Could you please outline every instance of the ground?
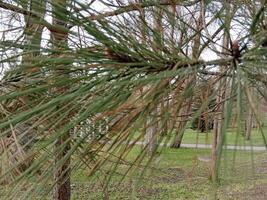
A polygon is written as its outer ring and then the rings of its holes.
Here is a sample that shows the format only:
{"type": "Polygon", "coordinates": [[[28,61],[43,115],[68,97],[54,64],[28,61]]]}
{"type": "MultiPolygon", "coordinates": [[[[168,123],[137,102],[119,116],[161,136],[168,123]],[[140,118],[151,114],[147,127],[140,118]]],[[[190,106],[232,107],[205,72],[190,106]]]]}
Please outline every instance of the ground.
{"type": "MultiPolygon", "coordinates": [[[[89,172],[87,167],[72,170],[71,178],[72,200],[98,200],[102,199],[107,200],[138,200],[136,199],[149,200],[155,199],[160,200],[207,200],[211,199],[228,200],[267,200],[267,152],[254,151],[256,152],[246,151],[223,150],[219,183],[216,187],[210,180],[210,167],[209,158],[211,153],[211,149],[182,148],[176,149],[159,147],[158,152],[149,166],[143,164],[140,168],[135,165],[130,165],[125,163],[118,166],[109,182],[109,185],[105,185],[104,174],[111,171],[109,163],[105,164],[101,171],[90,177],[89,172]],[[137,170],[130,171],[127,177],[123,177],[124,172],[131,166],[137,170]]],[[[141,145],[136,145],[127,158],[128,162],[132,161],[141,153],[141,145]]],[[[192,131],[187,131],[185,135],[185,143],[195,143],[196,133],[192,131]]],[[[37,196],[39,200],[52,199],[49,187],[53,185],[49,183],[43,196],[37,196]],[[50,192],[50,196],[46,195],[50,192]]],[[[261,135],[254,132],[252,136],[253,141],[256,141],[256,145],[259,146],[261,135]]],[[[228,132],[228,139],[233,142],[236,138],[234,133],[228,132]]],[[[199,144],[205,142],[205,134],[199,134],[199,144]]],[[[237,145],[242,145],[242,138],[239,137],[237,145]]],[[[77,157],[73,156],[72,165],[78,160],[77,157]]]]}
{"type": "Polygon", "coordinates": [[[163,150],[161,155],[154,161],[146,171],[141,180],[137,178],[139,173],[135,173],[128,177],[126,177],[124,181],[120,182],[120,175],[115,175],[111,181],[107,189],[103,191],[104,186],[101,183],[101,174],[100,179],[94,178],[88,178],[84,175],[84,171],[77,172],[73,175],[72,180],[73,200],[85,200],[90,199],[94,200],[101,199],[156,199],[182,200],[186,199],[195,200],[203,200],[214,199],[215,194],[217,194],[217,199],[224,200],[263,200],[267,199],[267,154],[264,152],[256,152],[254,153],[238,151],[240,152],[229,151],[225,152],[222,161],[220,175],[221,179],[218,187],[216,188],[210,179],[210,174],[209,163],[201,161],[197,157],[208,157],[211,150],[195,149],[169,149],[163,150]]]}

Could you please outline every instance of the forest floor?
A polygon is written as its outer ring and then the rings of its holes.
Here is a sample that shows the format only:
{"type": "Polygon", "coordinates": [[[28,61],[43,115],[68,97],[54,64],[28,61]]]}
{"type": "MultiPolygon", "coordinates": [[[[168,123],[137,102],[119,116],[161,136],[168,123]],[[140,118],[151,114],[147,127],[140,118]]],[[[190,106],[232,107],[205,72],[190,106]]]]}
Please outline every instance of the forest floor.
{"type": "MultiPolygon", "coordinates": [[[[147,168],[144,174],[141,173],[142,169],[128,176],[121,182],[121,175],[115,173],[111,179],[110,184],[106,187],[101,183],[104,176],[100,173],[90,178],[84,175],[87,171],[81,170],[72,175],[72,200],[85,200],[112,199],[116,200],[125,199],[151,199],[182,200],[186,199],[191,200],[205,200],[214,199],[227,200],[263,200],[267,199],[267,152],[256,152],[252,153],[247,151],[236,151],[228,150],[223,152],[223,156],[221,164],[220,177],[220,183],[216,186],[210,181],[210,163],[198,158],[209,157],[210,153],[210,149],[197,149],[185,148],[177,149],[165,148],[147,168]]],[[[132,154],[133,157],[142,151],[137,146],[132,154]]],[[[128,166],[119,166],[117,172],[122,173],[128,166]]]]}

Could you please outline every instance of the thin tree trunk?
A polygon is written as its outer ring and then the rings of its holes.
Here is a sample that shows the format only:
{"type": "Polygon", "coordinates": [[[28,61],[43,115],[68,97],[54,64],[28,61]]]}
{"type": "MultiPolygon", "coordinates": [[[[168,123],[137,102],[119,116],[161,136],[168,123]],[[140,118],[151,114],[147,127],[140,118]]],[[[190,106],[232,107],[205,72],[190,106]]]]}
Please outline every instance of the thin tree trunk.
{"type": "Polygon", "coordinates": [[[252,127],[253,116],[251,108],[249,108],[249,112],[247,116],[246,123],[246,134],[245,132],[246,136],[246,140],[250,140],[251,139],[251,135],[252,127]]]}
{"type": "MultiPolygon", "coordinates": [[[[184,134],[186,127],[187,121],[188,123],[188,117],[189,119],[188,113],[190,113],[192,107],[193,99],[192,97],[189,97],[185,107],[183,107],[180,113],[182,117],[176,130],[177,133],[173,143],[171,146],[171,147],[175,148],[179,148],[181,145],[184,134]]],[[[196,30],[200,32],[197,34],[196,35],[193,42],[194,42],[192,48],[192,57],[193,59],[197,59],[199,56],[200,43],[201,35],[201,31],[203,24],[203,22],[201,12],[200,13],[198,19],[196,23],[196,30]]],[[[191,82],[195,79],[196,79],[196,75],[194,74],[195,75],[190,75],[186,81],[186,87],[184,88],[187,88],[187,85],[192,83],[191,82]]]]}
{"type": "Polygon", "coordinates": [[[66,156],[70,149],[70,144],[68,140],[70,137],[69,133],[67,133],[57,139],[55,146],[55,165],[56,167],[54,177],[56,182],[54,190],[54,199],[57,200],[70,200],[71,195],[70,178],[70,158],[66,158],[66,156]],[[64,148],[60,151],[59,148],[64,148]]]}
{"type": "MultiPolygon", "coordinates": [[[[214,117],[213,135],[212,144],[212,153],[211,158],[212,156],[211,169],[211,176],[213,181],[216,182],[217,182],[218,178],[218,172],[217,174],[218,164],[218,158],[219,160],[218,149],[219,145],[222,139],[222,128],[224,121],[224,109],[225,103],[223,103],[225,99],[226,87],[226,78],[225,80],[224,78],[220,80],[219,85],[218,93],[216,98],[217,110],[214,117]]],[[[228,46],[228,36],[225,35],[224,44],[223,46],[226,47],[227,44],[228,46]]],[[[225,66],[221,66],[222,69],[225,66]]]]}
{"type": "Polygon", "coordinates": [[[246,140],[250,140],[251,138],[251,134],[253,123],[253,112],[251,106],[248,105],[248,111],[246,116],[245,129],[245,136],[246,140]]]}
{"type": "MultiPolygon", "coordinates": [[[[145,146],[147,146],[147,152],[150,154],[152,154],[155,150],[157,146],[157,136],[156,138],[157,130],[157,124],[155,116],[156,114],[156,110],[153,112],[148,114],[148,115],[145,120],[144,126],[144,130],[143,128],[145,138],[144,139],[145,146]]],[[[146,33],[147,28],[146,17],[144,8],[140,8],[139,11],[139,15],[140,23],[138,28],[140,29],[142,43],[146,44],[146,33]]],[[[141,3],[144,1],[142,0],[137,0],[137,2],[141,3]]],[[[142,91],[140,92],[143,92],[143,88],[142,91]]]]}
{"type": "MultiPolygon", "coordinates": [[[[217,110],[214,117],[213,136],[212,143],[211,164],[211,177],[213,182],[216,183],[218,180],[218,172],[219,156],[218,149],[220,142],[221,144],[222,136],[222,126],[224,122],[224,117],[223,119],[224,113],[224,108],[225,104],[223,103],[225,98],[226,90],[226,78],[222,78],[219,82],[218,88],[218,92],[216,98],[217,110]]],[[[227,31],[227,27],[229,27],[231,19],[229,18],[230,16],[230,5],[228,1],[226,4],[226,12],[225,25],[226,29],[225,29],[223,37],[222,54],[223,55],[225,54],[228,48],[228,45],[230,40],[229,35],[227,31]]],[[[227,66],[220,66],[220,71],[224,71],[227,66]]]]}
{"type": "MultiPolygon", "coordinates": [[[[23,50],[21,65],[22,65],[22,68],[29,67],[26,71],[21,70],[23,76],[19,76],[19,79],[26,80],[35,73],[39,73],[40,69],[39,67],[34,67],[36,68],[31,67],[33,62],[33,58],[40,56],[41,43],[41,39],[43,30],[43,26],[39,25],[36,19],[31,16],[25,15],[24,18],[25,25],[24,32],[25,35],[24,40],[25,46],[23,50]]],[[[15,154],[21,159],[27,157],[27,161],[21,163],[21,170],[23,171],[31,165],[33,157],[30,156],[30,152],[26,152],[33,144],[34,139],[36,131],[33,128],[31,131],[27,131],[31,126],[34,122],[32,120],[31,122],[19,125],[15,127],[15,132],[16,134],[15,138],[18,134],[19,141],[18,139],[19,146],[17,147],[22,149],[19,152],[24,154],[19,155],[15,154]],[[27,156],[23,155],[26,153],[27,156]]],[[[46,4],[46,2],[41,0],[40,2],[34,1],[29,1],[29,0],[22,3],[21,2],[21,6],[26,10],[33,12],[39,13],[41,19],[40,20],[44,19],[46,4]]],[[[23,98],[26,103],[33,101],[28,96],[24,96],[23,98]]]]}
{"type": "MultiPolygon", "coordinates": [[[[71,196],[70,177],[70,157],[67,155],[71,147],[70,144],[70,133],[68,130],[58,137],[54,147],[55,165],[54,179],[55,183],[54,192],[54,200],[70,200],[71,196]]],[[[67,10],[66,8],[67,4],[67,0],[55,0],[52,5],[53,7],[53,25],[64,28],[67,28],[67,10]]],[[[53,46],[58,52],[67,48],[67,43],[68,31],[63,31],[61,32],[52,32],[51,34],[52,38],[53,46]]],[[[54,92],[58,94],[62,93],[62,94],[66,92],[68,88],[66,87],[57,87],[54,92]]],[[[56,70],[55,68],[54,72],[57,76],[61,76],[64,78],[63,76],[68,76],[67,73],[62,73],[62,69],[56,70]]],[[[68,121],[67,117],[66,119],[62,119],[62,121],[57,130],[62,130],[63,125],[68,121]]],[[[66,69],[66,66],[62,66],[63,69],[66,69]]],[[[57,54],[54,56],[58,56],[61,54],[57,54]]],[[[57,66],[58,69],[62,67],[57,66]]]]}
{"type": "Polygon", "coordinates": [[[176,133],[174,141],[172,145],[170,146],[173,148],[180,148],[182,141],[186,126],[187,120],[188,120],[188,116],[187,116],[191,109],[191,104],[192,106],[191,99],[190,102],[187,103],[181,110],[180,115],[182,116],[180,122],[178,122],[178,125],[176,129],[176,133]]]}
{"type": "MultiPolygon", "coordinates": [[[[154,106],[153,110],[149,114],[146,120],[146,127],[145,142],[147,145],[147,150],[149,154],[151,154],[156,151],[157,145],[157,139],[158,125],[158,113],[160,112],[158,109],[157,104],[152,105],[154,106]]],[[[155,38],[153,46],[154,46],[154,50],[157,51],[161,49],[163,45],[163,36],[162,38],[163,33],[162,20],[163,12],[161,8],[155,8],[154,13],[154,27],[157,32],[158,33],[155,33],[160,35],[155,35],[155,38]]]]}
{"type": "Polygon", "coordinates": [[[167,134],[168,130],[168,118],[167,114],[168,116],[169,104],[169,99],[165,100],[165,99],[164,97],[160,105],[160,115],[161,119],[160,130],[160,135],[163,136],[167,134]]]}
{"type": "Polygon", "coordinates": [[[145,142],[147,146],[147,150],[149,154],[153,154],[155,151],[157,147],[157,133],[158,129],[157,114],[157,110],[154,110],[147,118],[146,123],[147,121],[146,130],[145,128],[146,132],[145,137],[145,142]]]}
{"type": "MultiPolygon", "coordinates": [[[[213,132],[212,147],[212,152],[211,159],[212,157],[211,164],[211,176],[213,181],[216,182],[217,182],[218,177],[217,174],[217,158],[218,160],[217,152],[217,148],[221,138],[222,129],[223,117],[223,105],[219,105],[218,108],[217,112],[215,113],[214,120],[213,132]]],[[[222,104],[223,94],[223,89],[220,89],[220,91],[216,98],[216,103],[218,104],[222,104]]]]}

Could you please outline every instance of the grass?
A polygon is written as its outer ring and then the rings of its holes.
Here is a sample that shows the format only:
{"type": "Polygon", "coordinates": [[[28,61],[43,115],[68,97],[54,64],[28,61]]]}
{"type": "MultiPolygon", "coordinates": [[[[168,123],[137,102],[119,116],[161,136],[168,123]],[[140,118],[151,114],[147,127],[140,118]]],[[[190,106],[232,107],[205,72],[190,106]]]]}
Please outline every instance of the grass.
{"type": "MultiPolygon", "coordinates": [[[[156,158],[140,179],[141,169],[125,179],[121,184],[119,180],[122,178],[118,175],[114,175],[108,188],[103,193],[103,187],[100,182],[102,178],[100,173],[96,174],[101,178],[83,176],[87,171],[77,171],[72,175],[73,200],[98,199],[161,199],[180,200],[188,199],[192,200],[203,199],[213,199],[215,188],[209,178],[210,170],[210,166],[208,162],[201,162],[197,157],[210,155],[210,150],[204,149],[191,149],[187,148],[175,149],[166,148],[156,158]]],[[[267,153],[256,153],[252,154],[242,151],[224,151],[223,156],[222,163],[220,172],[221,176],[220,184],[218,188],[218,198],[223,200],[234,199],[253,199],[253,193],[259,187],[264,187],[267,182],[267,173],[266,159],[267,153]]],[[[140,147],[135,147],[133,151],[130,155],[129,160],[136,156],[140,150],[140,147]]],[[[120,166],[118,170],[120,172],[124,171],[126,166],[120,166]]],[[[266,199],[263,195],[262,199],[266,199]]]]}
{"type": "MultiPolygon", "coordinates": [[[[265,146],[262,134],[258,129],[253,129],[251,134],[251,138],[250,140],[246,140],[244,136],[240,134],[237,134],[236,130],[232,129],[228,129],[226,135],[226,141],[225,141],[227,145],[249,146],[265,146]]],[[[212,131],[202,133],[197,130],[192,130],[194,129],[187,128],[185,131],[182,142],[184,144],[212,144],[212,131]]],[[[166,137],[167,141],[169,142],[173,142],[175,136],[172,132],[168,137],[169,138],[166,137]]],[[[266,126],[263,130],[263,134],[267,140],[267,130],[266,126]]],[[[140,134],[135,132],[133,138],[137,138],[140,134]]],[[[165,141],[164,138],[163,141],[165,141]]]]}
{"type": "MultiPolygon", "coordinates": [[[[237,135],[236,131],[232,130],[228,130],[228,131],[226,134],[226,143],[229,145],[239,145],[244,146],[242,145],[247,145],[264,146],[262,135],[257,129],[253,129],[251,136],[251,140],[247,140],[241,135],[237,135]]],[[[183,139],[182,143],[187,144],[196,144],[194,143],[198,142],[198,144],[211,144],[212,138],[212,132],[205,133],[201,133],[195,130],[190,129],[186,129],[183,139]]],[[[265,137],[267,137],[267,131],[265,128],[264,131],[265,137]]]]}
{"type": "MultiPolygon", "coordinates": [[[[128,176],[121,182],[122,175],[114,173],[108,187],[103,184],[105,176],[100,171],[93,176],[89,176],[89,172],[86,168],[73,171],[71,179],[72,195],[72,200],[88,200],[108,199],[112,200],[129,199],[151,199],[182,200],[186,199],[195,200],[214,199],[215,190],[217,191],[218,199],[223,200],[236,199],[240,200],[261,199],[267,199],[267,152],[261,152],[238,151],[224,150],[221,164],[220,181],[218,188],[216,188],[210,179],[210,163],[201,161],[199,157],[209,157],[211,153],[210,149],[181,148],[179,149],[166,148],[159,149],[160,153],[156,154],[155,158],[147,169],[144,174],[141,173],[145,167],[139,168],[128,176]]],[[[195,143],[197,134],[195,130],[187,129],[184,138],[184,143],[195,143]]],[[[127,161],[131,161],[139,155],[141,151],[141,147],[136,145],[127,158],[127,161]]],[[[261,136],[257,131],[253,130],[252,139],[258,145],[260,145],[261,136]]],[[[227,134],[228,144],[234,144],[235,138],[235,133],[230,131],[227,134]]],[[[205,144],[206,140],[206,133],[199,133],[199,143],[205,144]]],[[[119,165],[117,171],[123,174],[129,166],[127,165],[119,165]]],[[[212,135],[208,132],[208,141],[209,143],[212,135]]],[[[102,170],[109,170],[109,163],[102,170]]],[[[50,196],[46,199],[51,199],[50,196]]]]}

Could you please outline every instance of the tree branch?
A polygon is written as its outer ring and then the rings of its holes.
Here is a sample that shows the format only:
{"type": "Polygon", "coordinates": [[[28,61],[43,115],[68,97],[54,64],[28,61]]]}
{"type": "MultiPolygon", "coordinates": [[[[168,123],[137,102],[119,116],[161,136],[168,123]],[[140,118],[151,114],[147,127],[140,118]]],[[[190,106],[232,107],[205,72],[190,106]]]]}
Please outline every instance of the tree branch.
{"type": "MultiPolygon", "coordinates": [[[[101,14],[95,15],[94,14],[88,17],[89,20],[100,20],[107,17],[115,16],[128,12],[135,11],[148,7],[161,5],[160,6],[174,5],[191,6],[199,2],[200,0],[189,1],[189,2],[185,1],[181,3],[181,1],[175,0],[161,0],[160,2],[156,1],[152,1],[140,3],[132,3],[126,6],[121,7],[116,10],[112,11],[109,11],[101,14]]],[[[51,24],[45,20],[35,12],[29,11],[14,5],[6,3],[0,0],[0,8],[18,13],[29,16],[31,16],[39,20],[39,23],[44,26],[52,32],[62,32],[69,31],[68,28],[61,27],[55,26],[51,24]]]]}
{"type": "Polygon", "coordinates": [[[126,6],[121,7],[116,10],[112,11],[110,11],[100,14],[96,15],[92,15],[87,18],[90,20],[100,20],[107,17],[116,16],[124,13],[133,11],[137,11],[144,8],[154,6],[161,6],[174,5],[191,6],[199,2],[201,0],[188,1],[190,2],[185,1],[181,3],[181,1],[175,0],[162,0],[160,1],[152,1],[140,3],[132,3],[126,6]]]}

